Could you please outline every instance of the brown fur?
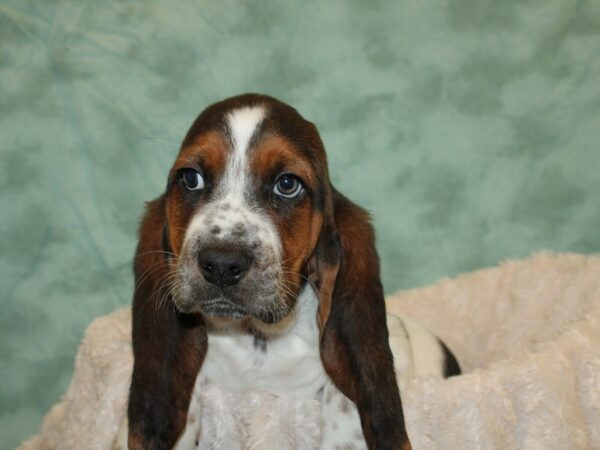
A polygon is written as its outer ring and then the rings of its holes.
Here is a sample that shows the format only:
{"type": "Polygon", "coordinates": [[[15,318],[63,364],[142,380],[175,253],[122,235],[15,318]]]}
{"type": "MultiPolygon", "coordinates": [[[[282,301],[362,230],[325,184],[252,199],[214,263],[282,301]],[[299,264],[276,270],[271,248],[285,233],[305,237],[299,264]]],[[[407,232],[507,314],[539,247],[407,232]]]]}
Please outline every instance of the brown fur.
{"type": "MultiPolygon", "coordinates": [[[[297,287],[302,284],[303,268],[311,252],[319,233],[321,212],[314,210],[313,202],[310,196],[306,196],[292,210],[284,215],[277,211],[272,211],[270,217],[278,228],[283,247],[285,277],[284,282],[287,288],[297,287]]],[[[266,178],[261,181],[267,184],[275,177],[284,173],[293,173],[299,176],[305,185],[305,189],[312,191],[316,188],[317,184],[314,171],[311,165],[302,155],[297,146],[287,139],[275,134],[267,134],[257,143],[250,162],[252,172],[266,178]]]]}
{"type": "MultiPolygon", "coordinates": [[[[327,372],[339,389],[357,405],[365,438],[370,449],[397,449],[408,441],[394,369],[391,351],[389,347],[383,293],[379,277],[379,263],[375,247],[374,233],[366,212],[335,191],[333,195],[333,224],[329,228],[330,238],[329,249],[325,249],[323,259],[328,261],[320,288],[321,306],[329,308],[329,315],[323,310],[319,321],[323,324],[321,335],[321,356],[327,372]],[[331,272],[336,267],[331,265],[337,252],[338,258],[338,273],[333,287],[331,272]],[[338,238],[341,248],[336,251],[331,243],[338,238]],[[332,297],[325,298],[330,292],[332,297]]],[[[326,245],[327,239],[321,239],[322,245],[326,245]]]]}
{"type": "Polygon", "coordinates": [[[169,273],[169,260],[161,250],[161,236],[165,218],[165,201],[162,197],[148,204],[145,216],[140,229],[140,239],[134,265],[136,280],[133,305],[133,336],[134,364],[128,409],[129,423],[129,448],[134,449],[156,450],[171,449],[184,426],[194,381],[206,352],[206,332],[202,317],[198,315],[186,316],[180,314],[170,305],[162,305],[167,287],[164,283],[169,273]]]}
{"type": "MultiPolygon", "coordinates": [[[[179,170],[185,168],[202,166],[203,172],[213,175],[209,182],[216,184],[223,172],[226,164],[227,154],[227,145],[223,136],[215,131],[207,131],[195,139],[189,144],[181,149],[170,172],[169,178],[174,184],[179,170]]],[[[174,188],[168,192],[166,211],[167,209],[167,222],[171,248],[176,254],[180,253],[186,229],[194,209],[185,204],[180,191],[174,188]]]]}
{"type": "Polygon", "coordinates": [[[314,124],[306,121],[292,108],[269,97],[250,94],[229,99],[211,106],[201,113],[188,132],[170,175],[167,193],[149,204],[142,223],[135,265],[136,283],[133,306],[133,341],[135,361],[129,403],[130,449],[171,449],[184,427],[193,385],[206,353],[207,339],[203,317],[199,314],[181,314],[170,301],[168,281],[173,262],[180,251],[186,228],[192,215],[207,200],[202,198],[191,205],[175,179],[180,169],[200,165],[209,183],[217,183],[225,165],[227,154],[227,137],[222,133],[226,112],[239,107],[261,104],[268,109],[262,133],[254,144],[251,165],[259,195],[263,186],[269,186],[281,173],[292,172],[303,179],[306,195],[292,206],[263,205],[279,230],[286,264],[285,283],[290,290],[290,297],[297,294],[306,278],[315,284],[320,298],[318,321],[321,332],[320,350],[325,369],[337,387],[357,405],[366,441],[370,449],[394,449],[407,448],[408,443],[388,338],[384,302],[373,230],[366,212],[335,191],[330,185],[324,148],[314,124]]]}

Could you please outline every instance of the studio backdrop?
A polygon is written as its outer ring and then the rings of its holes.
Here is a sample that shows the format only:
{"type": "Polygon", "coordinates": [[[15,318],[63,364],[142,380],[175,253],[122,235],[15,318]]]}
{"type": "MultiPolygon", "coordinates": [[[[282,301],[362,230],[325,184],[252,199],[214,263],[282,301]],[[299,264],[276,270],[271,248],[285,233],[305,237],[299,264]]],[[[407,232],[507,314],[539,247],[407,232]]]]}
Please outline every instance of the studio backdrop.
{"type": "Polygon", "coordinates": [[[131,266],[139,219],[146,201],[160,195],[183,135],[199,111],[214,101],[245,92],[267,93],[293,105],[320,129],[328,154],[332,179],[339,189],[373,213],[386,292],[426,285],[436,280],[543,250],[599,253],[600,247],[600,2],[580,0],[232,1],[147,1],[3,0],[0,5],[0,446],[9,450],[38,429],[42,415],[64,393],[71,375],[74,355],[84,329],[93,318],[129,304],[133,287],[131,266]]]}

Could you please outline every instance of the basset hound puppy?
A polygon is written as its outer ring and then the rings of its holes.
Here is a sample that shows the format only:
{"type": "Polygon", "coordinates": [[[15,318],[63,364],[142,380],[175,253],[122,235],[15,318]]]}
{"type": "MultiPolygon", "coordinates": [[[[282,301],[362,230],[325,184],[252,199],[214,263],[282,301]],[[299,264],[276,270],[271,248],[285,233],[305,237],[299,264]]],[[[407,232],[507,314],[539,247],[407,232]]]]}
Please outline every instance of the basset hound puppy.
{"type": "Polygon", "coordinates": [[[399,392],[410,375],[428,373],[446,376],[459,372],[457,361],[442,343],[412,322],[391,316],[387,321],[374,235],[368,214],[334,189],[330,181],[324,147],[316,128],[291,107],[271,97],[249,93],[211,105],[198,116],[185,137],[169,176],[164,194],[148,204],[141,226],[134,266],[133,335],[134,365],[128,407],[128,447],[133,450],[193,449],[200,437],[186,431],[201,412],[192,400],[209,383],[235,391],[253,389],[317,399],[321,402],[322,448],[410,449],[399,392]]]}

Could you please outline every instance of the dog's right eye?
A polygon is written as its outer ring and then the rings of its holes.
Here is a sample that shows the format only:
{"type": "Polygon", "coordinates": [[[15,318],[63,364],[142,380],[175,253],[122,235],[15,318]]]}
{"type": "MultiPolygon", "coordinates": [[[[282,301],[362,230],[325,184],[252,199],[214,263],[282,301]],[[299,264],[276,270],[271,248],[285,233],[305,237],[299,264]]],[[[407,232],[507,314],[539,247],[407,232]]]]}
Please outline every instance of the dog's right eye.
{"type": "Polygon", "coordinates": [[[303,191],[303,186],[301,182],[295,175],[291,174],[284,174],[280,176],[274,186],[273,191],[276,195],[287,199],[291,199],[296,197],[303,191]]]}
{"type": "Polygon", "coordinates": [[[197,171],[193,169],[184,169],[181,174],[181,178],[186,188],[191,191],[199,190],[204,188],[204,180],[201,174],[197,171]]]}

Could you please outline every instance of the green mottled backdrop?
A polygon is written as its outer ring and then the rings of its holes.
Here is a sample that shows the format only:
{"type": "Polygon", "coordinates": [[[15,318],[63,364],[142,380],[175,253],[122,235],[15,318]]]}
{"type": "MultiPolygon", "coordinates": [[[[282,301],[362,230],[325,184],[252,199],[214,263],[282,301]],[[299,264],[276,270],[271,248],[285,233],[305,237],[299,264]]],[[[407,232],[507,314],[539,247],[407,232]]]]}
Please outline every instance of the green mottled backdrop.
{"type": "Polygon", "coordinates": [[[67,387],[78,342],[91,319],[128,303],[132,287],[131,264],[137,222],[145,201],[158,195],[184,132],[200,109],[214,101],[246,91],[266,92],[290,103],[318,125],[329,152],[333,179],[339,188],[375,214],[386,292],[420,285],[543,249],[591,253],[600,251],[600,1],[573,0],[501,1],[496,0],[310,1],[36,1],[0,1],[0,447],[9,449],[38,428],[42,415],[67,387]]]}

